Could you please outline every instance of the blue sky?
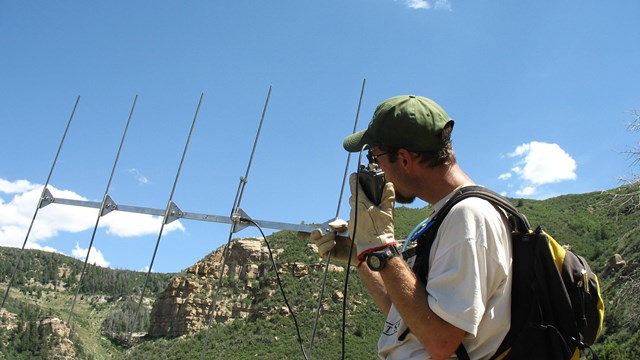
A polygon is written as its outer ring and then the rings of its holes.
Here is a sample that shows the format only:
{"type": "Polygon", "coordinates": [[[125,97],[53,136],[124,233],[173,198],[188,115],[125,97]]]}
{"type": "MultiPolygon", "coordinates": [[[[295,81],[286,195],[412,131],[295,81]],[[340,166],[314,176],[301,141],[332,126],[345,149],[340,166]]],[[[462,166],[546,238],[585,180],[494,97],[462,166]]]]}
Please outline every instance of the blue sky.
{"type": "MultiPolygon", "coordinates": [[[[343,138],[352,131],[362,84],[367,80],[357,129],[365,128],[377,103],[391,96],[413,93],[433,98],[455,119],[454,146],[461,166],[476,181],[508,196],[539,199],[615,188],[632,165],[622,152],[637,144],[637,135],[625,130],[632,110],[640,108],[640,29],[637,25],[640,3],[634,0],[542,2],[345,0],[310,3],[299,1],[121,1],[99,2],[75,1],[3,1],[0,8],[0,120],[4,150],[0,160],[0,246],[21,246],[77,96],[81,98],[49,185],[55,196],[101,202],[135,95],[139,96],[109,193],[117,204],[165,209],[201,93],[204,98],[173,198],[183,211],[224,216],[230,214],[240,179],[245,173],[269,87],[273,90],[240,208],[255,219],[292,223],[325,221],[335,216],[346,156],[341,146],[343,138]]],[[[147,269],[160,228],[160,218],[114,211],[100,219],[90,261],[114,268],[147,269]]],[[[39,209],[27,247],[57,251],[84,259],[98,214],[94,209],[55,204],[39,209]]],[[[180,271],[228,241],[230,225],[183,220],[165,226],[153,271],[180,271]]],[[[255,229],[245,229],[233,237],[257,236],[255,229]]],[[[345,194],[340,217],[348,217],[345,194]]]]}

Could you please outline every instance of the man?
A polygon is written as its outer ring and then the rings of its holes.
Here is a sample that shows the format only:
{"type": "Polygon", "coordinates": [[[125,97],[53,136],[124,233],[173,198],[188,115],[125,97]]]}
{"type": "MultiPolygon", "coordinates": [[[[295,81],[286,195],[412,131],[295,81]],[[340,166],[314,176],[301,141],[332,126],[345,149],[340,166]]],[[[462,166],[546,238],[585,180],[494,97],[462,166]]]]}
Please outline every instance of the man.
{"type": "MultiPolygon", "coordinates": [[[[397,252],[393,218],[394,202],[409,203],[417,197],[431,204],[437,213],[458,188],[474,184],[456,162],[450,138],[454,122],[439,105],[427,98],[410,95],[389,98],[378,106],[367,129],[346,137],[343,145],[348,152],[358,152],[368,145],[371,159],[384,171],[386,181],[379,206],[373,204],[358,185],[356,173],[351,175],[351,213],[348,227],[355,246],[357,269],[380,309],[387,317],[378,345],[378,351],[381,359],[445,359],[454,356],[461,343],[471,359],[489,359],[495,352],[510,327],[511,258],[510,232],[505,214],[485,200],[471,197],[461,201],[453,207],[439,228],[427,259],[428,275],[411,268],[397,252]]],[[[333,259],[347,261],[351,242],[348,238],[334,235],[341,227],[333,223],[335,232],[324,234],[318,229],[310,235],[323,256],[331,252],[333,259]]]]}

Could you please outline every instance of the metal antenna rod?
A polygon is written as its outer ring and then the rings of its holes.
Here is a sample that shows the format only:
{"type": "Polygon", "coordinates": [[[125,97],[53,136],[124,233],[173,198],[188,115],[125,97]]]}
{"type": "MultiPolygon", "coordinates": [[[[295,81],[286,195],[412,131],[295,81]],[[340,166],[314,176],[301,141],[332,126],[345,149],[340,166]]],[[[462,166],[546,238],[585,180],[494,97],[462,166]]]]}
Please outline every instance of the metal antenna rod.
{"type": "Polygon", "coordinates": [[[84,263],[73,300],[68,319],[68,326],[71,327],[72,318],[73,316],[76,303],[87,267],[88,261],[95,238],[98,226],[101,218],[105,213],[105,209],[109,201],[109,197],[108,194],[119,159],[121,152],[129,127],[135,108],[138,97],[137,94],[134,99],[126,125],[120,142],[118,151],[114,161],[109,180],[106,186],[105,191],[101,205],[100,211],[99,211],[88,248],[84,263]]]}
{"type": "MultiPolygon", "coordinates": [[[[331,251],[327,255],[321,286],[318,298],[318,304],[316,310],[309,347],[308,355],[310,360],[315,338],[322,304],[323,295],[326,283],[331,257],[331,251]]],[[[336,220],[339,217],[343,195],[350,163],[351,153],[348,153],[345,166],[342,183],[335,216],[336,220]]],[[[356,132],[360,111],[366,83],[366,77],[363,81],[357,109],[352,133],[356,132]]]]}
{"type": "Polygon", "coordinates": [[[16,263],[14,268],[12,271],[9,283],[7,286],[0,308],[4,308],[9,292],[14,280],[15,275],[20,264],[24,251],[27,242],[31,231],[39,210],[45,197],[49,183],[63,145],[65,141],[69,128],[80,100],[80,96],[78,96],[69,119],[55,156],[52,165],[45,183],[37,206],[33,216],[16,263]]]}
{"type": "MultiPolygon", "coordinates": [[[[351,153],[348,153],[342,182],[340,194],[338,199],[338,203],[336,213],[336,218],[338,218],[340,210],[346,182],[351,158],[351,153]]],[[[363,81],[360,96],[353,128],[352,133],[356,132],[361,106],[365,88],[366,84],[366,77],[363,81]]]]}
{"type": "Polygon", "coordinates": [[[245,176],[240,179],[239,190],[236,196],[236,201],[235,201],[232,215],[235,215],[235,213],[239,207],[241,202],[245,186],[248,181],[248,178],[257,146],[263,123],[266,113],[272,90],[272,86],[269,86],[267,97],[264,105],[262,114],[258,129],[256,135],[247,167],[246,171],[245,176]]]}
{"type": "Polygon", "coordinates": [[[193,120],[191,126],[183,152],[181,160],[176,174],[168,202],[163,220],[157,239],[151,261],[147,271],[147,273],[143,287],[140,295],[140,299],[135,313],[130,324],[129,342],[130,342],[133,334],[133,327],[137,319],[137,316],[143,303],[145,293],[158,249],[165,225],[169,222],[169,217],[173,215],[172,212],[175,212],[174,207],[173,198],[180,175],[182,167],[184,162],[191,138],[203,99],[204,93],[201,94],[193,120]]]}
{"type": "MultiPolygon", "coordinates": [[[[215,314],[218,294],[222,284],[225,266],[229,253],[230,246],[233,234],[235,230],[237,222],[235,219],[231,226],[229,236],[226,244],[224,247],[222,261],[218,281],[213,294],[212,303],[208,312],[207,330],[201,353],[201,360],[204,360],[207,347],[211,327],[215,314]]],[[[237,217],[239,208],[244,190],[247,182],[253,159],[263,124],[272,90],[272,86],[270,84],[268,91],[267,97],[264,105],[263,110],[250,157],[245,174],[245,176],[241,177],[231,213],[232,220],[237,217]]]]}

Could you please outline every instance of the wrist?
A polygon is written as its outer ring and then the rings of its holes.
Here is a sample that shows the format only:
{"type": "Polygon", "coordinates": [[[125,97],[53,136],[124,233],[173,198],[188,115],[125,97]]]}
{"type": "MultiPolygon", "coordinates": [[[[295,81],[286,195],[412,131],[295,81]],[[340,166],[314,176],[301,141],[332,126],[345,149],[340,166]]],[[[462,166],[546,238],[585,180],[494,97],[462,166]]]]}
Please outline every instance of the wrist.
{"type": "Polygon", "coordinates": [[[398,243],[394,239],[393,241],[387,242],[380,245],[366,244],[367,245],[361,244],[357,244],[358,255],[357,257],[360,263],[364,262],[369,254],[373,252],[380,251],[392,246],[396,247],[394,246],[398,243]]]}
{"type": "Polygon", "coordinates": [[[388,246],[383,249],[371,252],[366,256],[367,265],[371,271],[378,272],[383,270],[390,259],[394,257],[400,257],[401,255],[400,251],[394,246],[388,246]]]}

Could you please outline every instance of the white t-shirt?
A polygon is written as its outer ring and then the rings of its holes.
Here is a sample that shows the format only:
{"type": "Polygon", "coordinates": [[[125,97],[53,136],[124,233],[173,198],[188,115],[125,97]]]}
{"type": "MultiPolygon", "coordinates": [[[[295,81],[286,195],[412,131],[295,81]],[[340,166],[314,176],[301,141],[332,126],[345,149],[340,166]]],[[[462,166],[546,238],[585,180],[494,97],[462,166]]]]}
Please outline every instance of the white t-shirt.
{"type": "MultiPolygon", "coordinates": [[[[441,224],[430,252],[428,282],[426,287],[430,309],[444,320],[466,332],[463,343],[471,359],[488,359],[497,349],[510,327],[511,285],[511,249],[510,232],[505,214],[497,209],[489,202],[479,198],[471,197],[461,201],[452,208],[441,224]]],[[[392,305],[381,336],[378,343],[379,358],[388,360],[431,359],[419,341],[407,328],[396,308],[392,305]]],[[[452,192],[433,206],[436,211],[440,210],[453,194],[452,192]]]]}

